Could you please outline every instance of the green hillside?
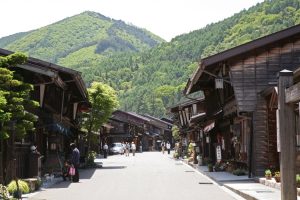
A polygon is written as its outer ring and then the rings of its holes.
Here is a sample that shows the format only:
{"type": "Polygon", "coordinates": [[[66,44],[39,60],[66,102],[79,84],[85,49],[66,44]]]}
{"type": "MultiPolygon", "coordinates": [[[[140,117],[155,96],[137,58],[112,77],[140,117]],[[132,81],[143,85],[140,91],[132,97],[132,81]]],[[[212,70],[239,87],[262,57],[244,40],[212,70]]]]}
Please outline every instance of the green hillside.
{"type": "MultiPolygon", "coordinates": [[[[66,33],[65,26],[57,26],[63,22],[67,24],[71,20],[75,20],[76,16],[63,21],[45,28],[38,29],[39,33],[36,37],[33,32],[5,46],[6,49],[27,51],[34,56],[56,62],[62,65],[74,68],[83,72],[84,79],[89,83],[95,80],[108,83],[118,91],[122,109],[159,116],[164,115],[167,107],[175,104],[182,98],[181,91],[184,87],[188,78],[194,71],[200,58],[219,52],[300,23],[299,0],[267,0],[217,23],[210,24],[203,28],[190,33],[178,36],[170,42],[163,42],[156,46],[151,41],[162,41],[149,32],[143,31],[150,36],[141,43],[143,36],[138,34],[129,34],[135,30],[122,31],[127,25],[119,21],[113,27],[108,20],[97,23],[93,23],[95,27],[112,27],[112,31],[98,32],[88,31],[90,36],[73,26],[66,33]],[[53,26],[65,33],[57,37],[49,32],[43,35],[44,29],[51,30],[53,26]],[[37,46],[34,41],[46,38],[52,38],[51,45],[37,46]],[[68,41],[70,47],[60,47],[61,41],[68,41]],[[21,48],[26,41],[26,48],[21,48]],[[93,40],[90,38],[97,38],[97,42],[93,40]],[[91,39],[86,42],[87,38],[91,39]]],[[[89,12],[77,16],[89,16],[89,12]]],[[[78,20],[79,25],[84,21],[78,20]]],[[[91,13],[96,16],[102,15],[91,13]]],[[[93,29],[90,26],[85,28],[93,29]]]]}
{"type": "MultiPolygon", "coordinates": [[[[125,24],[123,21],[111,19],[95,12],[85,12],[75,16],[70,17],[58,22],[24,34],[22,38],[18,34],[0,39],[0,44],[2,48],[10,49],[10,50],[27,52],[31,56],[52,62],[57,62],[61,59],[63,64],[64,63],[74,62],[72,55],[73,56],[79,53],[90,53],[92,54],[87,56],[90,58],[94,55],[102,54],[102,55],[107,56],[114,52],[130,51],[135,52],[143,51],[153,47],[162,42],[163,40],[147,31],[136,27],[125,24]],[[95,49],[91,53],[89,49],[95,49]]],[[[77,60],[80,62],[85,62],[85,60],[77,60]]]]}

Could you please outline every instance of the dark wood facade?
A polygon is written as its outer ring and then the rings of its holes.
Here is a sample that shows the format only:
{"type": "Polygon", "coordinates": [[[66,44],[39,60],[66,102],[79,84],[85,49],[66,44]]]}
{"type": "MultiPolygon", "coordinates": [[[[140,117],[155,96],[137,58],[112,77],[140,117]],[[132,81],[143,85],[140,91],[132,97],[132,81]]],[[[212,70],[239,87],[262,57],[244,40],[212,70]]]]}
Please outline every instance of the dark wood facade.
{"type": "Polygon", "coordinates": [[[198,99],[188,100],[170,108],[169,110],[173,117],[174,123],[179,129],[181,138],[179,144],[180,149],[178,153],[182,156],[186,155],[187,151],[187,147],[189,143],[195,143],[197,152],[199,154],[208,156],[210,146],[207,146],[205,140],[205,135],[203,134],[203,130],[205,126],[209,121],[206,114],[206,107],[204,103],[204,98],[196,98],[198,99]]]}
{"type": "MultiPolygon", "coordinates": [[[[54,171],[56,166],[60,170],[60,166],[58,162],[58,156],[67,157],[69,152],[69,143],[77,140],[78,126],[78,113],[85,108],[89,106],[87,96],[87,90],[79,72],[37,59],[33,58],[29,58],[25,64],[13,66],[12,70],[21,75],[26,83],[30,83],[34,86],[34,90],[31,95],[32,99],[40,103],[40,107],[29,111],[38,116],[38,120],[35,126],[36,130],[27,134],[26,138],[22,140],[14,140],[11,138],[1,145],[1,157],[0,165],[1,165],[0,182],[7,182],[13,177],[26,178],[31,176],[30,169],[34,169],[41,170],[41,167],[44,173],[50,173],[54,171]],[[38,163],[29,162],[32,156],[29,148],[32,143],[36,143],[38,150],[44,157],[43,167],[32,166],[38,163]],[[12,156],[7,156],[11,151],[12,156]],[[55,160],[56,165],[52,166],[55,160]]],[[[0,48],[0,56],[6,56],[14,53],[0,48]]]]}
{"type": "Polygon", "coordinates": [[[294,70],[300,66],[300,25],[290,28],[256,40],[201,60],[201,64],[193,76],[188,83],[185,92],[188,94],[200,90],[204,91],[206,100],[210,98],[212,91],[218,90],[218,99],[217,103],[213,103],[213,107],[221,106],[224,116],[225,108],[229,102],[226,102],[226,87],[232,87],[234,96],[233,97],[236,102],[236,109],[231,115],[231,126],[234,127],[239,124],[239,131],[242,135],[239,139],[241,144],[240,155],[240,160],[245,161],[250,169],[251,175],[263,175],[265,169],[271,166],[278,167],[278,162],[276,124],[276,106],[274,107],[269,95],[263,94],[264,91],[277,86],[278,80],[277,73],[284,69],[294,70]],[[220,79],[224,80],[224,89],[215,89],[215,79],[220,79]],[[236,125],[235,121],[239,121],[236,125]]]}
{"type": "Polygon", "coordinates": [[[168,122],[159,119],[148,115],[141,115],[131,112],[127,112],[119,110],[113,112],[112,116],[108,123],[110,127],[111,127],[109,131],[103,134],[104,140],[110,144],[114,142],[126,142],[124,141],[130,142],[134,141],[139,149],[141,143],[142,145],[143,151],[154,150],[158,150],[159,146],[157,143],[157,140],[167,140],[171,141],[172,135],[171,137],[171,132],[172,124],[168,122]]]}
{"type": "Polygon", "coordinates": [[[147,129],[147,125],[150,121],[149,119],[138,114],[130,112],[120,111],[122,110],[118,110],[114,112],[113,113],[111,119],[108,124],[113,127],[104,136],[109,145],[114,142],[135,142],[137,146],[138,149],[140,145],[141,142],[143,144],[143,148],[144,150],[148,150],[148,140],[144,142],[144,137],[146,133],[147,129]]]}

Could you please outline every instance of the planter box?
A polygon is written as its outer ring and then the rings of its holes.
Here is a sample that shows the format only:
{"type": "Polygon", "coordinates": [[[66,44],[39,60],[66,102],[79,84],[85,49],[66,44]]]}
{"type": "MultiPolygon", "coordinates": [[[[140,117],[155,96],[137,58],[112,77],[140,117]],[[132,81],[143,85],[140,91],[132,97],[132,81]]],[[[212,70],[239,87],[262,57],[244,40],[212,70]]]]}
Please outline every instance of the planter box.
{"type": "MultiPolygon", "coordinates": [[[[260,183],[267,186],[278,189],[280,190],[281,188],[281,184],[280,182],[276,182],[275,179],[268,180],[265,178],[259,178],[259,183],[260,183]]],[[[297,188],[297,193],[299,197],[300,195],[300,188],[297,188]]]]}
{"type": "Polygon", "coordinates": [[[27,179],[21,179],[26,182],[27,182],[31,192],[35,191],[37,187],[38,182],[37,178],[29,178],[27,179]]]}

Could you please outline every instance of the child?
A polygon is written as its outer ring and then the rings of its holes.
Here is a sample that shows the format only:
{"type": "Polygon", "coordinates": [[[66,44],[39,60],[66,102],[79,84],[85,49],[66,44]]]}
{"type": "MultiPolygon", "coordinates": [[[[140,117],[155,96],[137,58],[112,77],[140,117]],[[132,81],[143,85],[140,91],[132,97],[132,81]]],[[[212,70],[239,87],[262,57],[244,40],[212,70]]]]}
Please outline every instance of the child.
{"type": "Polygon", "coordinates": [[[64,165],[62,169],[62,176],[64,181],[66,181],[67,177],[69,177],[69,173],[70,163],[69,165],[68,161],[65,161],[64,165]]]}

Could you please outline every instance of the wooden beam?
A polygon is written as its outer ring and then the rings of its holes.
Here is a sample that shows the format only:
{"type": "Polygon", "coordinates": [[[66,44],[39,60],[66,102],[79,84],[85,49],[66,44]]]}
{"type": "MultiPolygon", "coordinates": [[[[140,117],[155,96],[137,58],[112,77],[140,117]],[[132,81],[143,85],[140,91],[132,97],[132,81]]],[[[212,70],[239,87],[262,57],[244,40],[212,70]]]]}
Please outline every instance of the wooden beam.
{"type": "Polygon", "coordinates": [[[296,84],[288,88],[287,88],[285,92],[286,96],[285,102],[288,103],[295,103],[300,101],[300,82],[296,84]]]}
{"type": "Polygon", "coordinates": [[[286,95],[285,88],[290,87],[293,83],[293,72],[286,70],[279,72],[278,90],[279,112],[279,125],[280,133],[279,131],[280,139],[280,162],[281,184],[281,199],[286,200],[297,200],[296,179],[296,174],[295,170],[296,166],[296,149],[295,138],[296,134],[295,123],[295,114],[293,104],[286,104],[286,95]]]}

